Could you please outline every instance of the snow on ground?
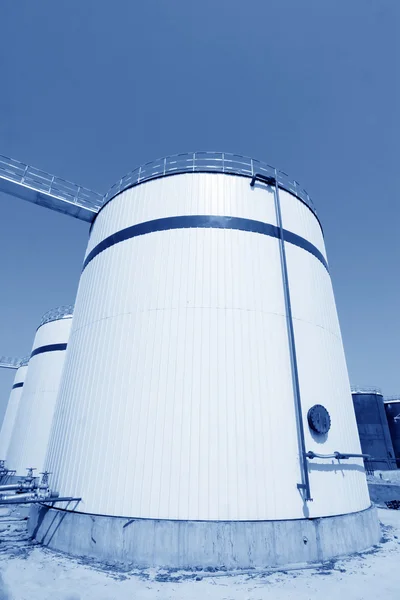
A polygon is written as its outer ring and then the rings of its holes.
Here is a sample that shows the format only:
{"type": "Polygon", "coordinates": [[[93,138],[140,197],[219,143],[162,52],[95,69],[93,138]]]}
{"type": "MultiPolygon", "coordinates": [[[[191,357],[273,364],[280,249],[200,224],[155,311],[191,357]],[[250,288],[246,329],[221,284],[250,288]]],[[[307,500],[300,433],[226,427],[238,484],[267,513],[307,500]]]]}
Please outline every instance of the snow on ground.
{"type": "Polygon", "coordinates": [[[310,600],[316,598],[327,600],[398,600],[400,596],[400,511],[379,509],[383,537],[380,545],[366,552],[348,558],[330,562],[316,568],[275,572],[249,572],[231,575],[208,572],[168,572],[161,570],[134,571],[124,572],[80,560],[73,559],[29,543],[23,537],[18,541],[0,544],[0,600],[230,600],[310,600]]]}
{"type": "Polygon", "coordinates": [[[384,482],[388,482],[400,484],[400,469],[395,469],[397,470],[375,471],[374,476],[372,479],[373,481],[384,482]]]}

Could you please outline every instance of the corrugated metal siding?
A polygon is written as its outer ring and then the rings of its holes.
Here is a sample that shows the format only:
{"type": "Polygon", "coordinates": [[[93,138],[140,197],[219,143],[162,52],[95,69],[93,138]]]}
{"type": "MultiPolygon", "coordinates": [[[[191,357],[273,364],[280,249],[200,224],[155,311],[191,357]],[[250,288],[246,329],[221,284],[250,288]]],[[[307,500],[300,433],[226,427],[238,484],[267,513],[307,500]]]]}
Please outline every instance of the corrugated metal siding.
{"type": "Polygon", "coordinates": [[[400,415],[400,403],[395,401],[395,402],[386,401],[384,405],[388,423],[395,456],[397,460],[397,466],[400,467],[400,419],[395,418],[400,415]]]}
{"type": "MultiPolygon", "coordinates": [[[[245,231],[209,229],[186,229],[155,232],[121,242],[97,255],[81,275],[70,341],[46,464],[60,494],[83,496],[79,510],[102,514],[175,519],[250,520],[304,518],[303,505],[296,485],[301,479],[278,239],[245,231]]],[[[88,253],[104,238],[128,226],[148,220],[175,215],[204,214],[240,216],[275,224],[273,195],[261,186],[251,190],[248,179],[222,175],[195,174],[170,177],[142,184],[116,197],[99,215],[93,227],[88,253]]],[[[311,342],[306,347],[303,332],[296,329],[302,354],[313,356],[326,346],[320,360],[322,373],[315,386],[325,386],[327,396],[351,406],[346,368],[329,277],[321,263],[305,250],[295,249],[308,259],[299,263],[299,273],[289,255],[289,268],[298,283],[305,277],[304,293],[294,288],[296,318],[308,318],[311,342]],[[311,311],[306,302],[311,282],[316,296],[311,311]],[[321,323],[334,332],[320,339],[321,323]]],[[[347,490],[355,481],[346,471],[338,471],[339,491],[345,490],[344,499],[320,489],[331,476],[311,475],[316,484],[315,516],[359,510],[367,498],[347,490]]],[[[308,392],[310,359],[301,362],[301,384],[308,392]]],[[[294,232],[307,235],[307,216],[303,228],[294,232]]]]}
{"type": "Polygon", "coordinates": [[[327,260],[327,258],[322,229],[318,220],[309,208],[297,198],[288,192],[280,189],[279,194],[283,224],[284,228],[294,233],[303,237],[315,245],[327,260]]]}
{"type": "Polygon", "coordinates": [[[67,489],[83,495],[85,511],[159,518],[202,519],[241,519],[264,518],[279,511],[289,517],[291,508],[285,501],[298,468],[289,358],[286,344],[284,310],[278,245],[275,239],[244,232],[216,230],[181,230],[144,236],[116,246],[91,263],[82,276],[70,347],[74,360],[67,366],[61,396],[69,415],[58,423],[57,439],[61,434],[63,445],[54,444],[48,467],[58,475],[55,484],[59,490],[67,489]],[[274,450],[281,440],[281,432],[271,424],[277,411],[276,398],[289,435],[290,457],[275,454],[274,450]],[[287,472],[283,485],[275,488],[270,482],[287,472]],[[95,360],[86,355],[89,347],[95,360]]]}
{"type": "MultiPolygon", "coordinates": [[[[3,461],[6,458],[15,422],[20,401],[23,391],[23,387],[18,387],[11,390],[9,399],[3,421],[0,433],[0,457],[3,461]]],[[[24,383],[26,376],[28,366],[22,366],[17,369],[13,385],[20,383],[24,383]]]]}
{"type": "MultiPolygon", "coordinates": [[[[286,244],[290,289],[295,335],[306,442],[306,448],[317,453],[330,454],[336,451],[354,453],[361,453],[341,335],[330,276],[321,263],[308,253],[290,244],[286,244]],[[307,412],[314,404],[323,404],[331,415],[331,428],[325,440],[323,436],[314,436],[307,425],[307,412]]],[[[362,510],[368,507],[370,503],[362,459],[347,459],[339,466],[336,460],[310,460],[310,479],[313,501],[309,506],[311,516],[319,516],[325,514],[338,514],[362,510]]]]}
{"type": "MultiPolygon", "coordinates": [[[[7,454],[7,464],[9,468],[16,469],[17,474],[25,475],[27,467],[35,467],[39,472],[43,470],[43,465],[48,442],[61,375],[66,353],[66,350],[47,352],[31,357],[23,392],[16,417],[13,435],[7,454]]],[[[66,318],[46,323],[37,330],[32,350],[51,344],[67,343],[71,326],[72,318],[66,318]]]]}
{"type": "Polygon", "coordinates": [[[373,393],[353,393],[352,395],[361,447],[363,452],[372,455],[374,469],[381,469],[385,470],[395,468],[395,463],[390,460],[395,456],[391,438],[382,395],[373,393]]]}
{"type": "Polygon", "coordinates": [[[115,198],[100,212],[92,229],[86,255],[103,239],[114,233],[132,225],[154,219],[185,215],[212,215],[233,216],[263,221],[275,225],[276,223],[273,192],[259,186],[250,189],[250,178],[229,176],[221,174],[198,174],[194,173],[157,179],[132,188],[115,198]]]}

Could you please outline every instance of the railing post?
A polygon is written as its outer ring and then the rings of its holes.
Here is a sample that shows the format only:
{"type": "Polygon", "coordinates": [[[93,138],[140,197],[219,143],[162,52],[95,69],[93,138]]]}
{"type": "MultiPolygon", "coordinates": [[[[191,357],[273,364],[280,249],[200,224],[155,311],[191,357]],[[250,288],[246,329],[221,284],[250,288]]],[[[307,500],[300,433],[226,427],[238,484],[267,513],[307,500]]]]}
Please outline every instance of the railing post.
{"type": "Polygon", "coordinates": [[[25,179],[28,169],[28,165],[26,165],[24,171],[21,181],[21,183],[24,183],[25,179]]]}

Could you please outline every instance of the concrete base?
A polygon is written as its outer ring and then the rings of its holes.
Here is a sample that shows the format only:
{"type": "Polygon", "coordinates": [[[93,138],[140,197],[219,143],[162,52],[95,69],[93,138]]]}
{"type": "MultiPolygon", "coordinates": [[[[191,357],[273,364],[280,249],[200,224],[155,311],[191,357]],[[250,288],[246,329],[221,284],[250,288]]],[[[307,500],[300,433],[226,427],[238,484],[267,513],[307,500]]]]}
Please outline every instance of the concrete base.
{"type": "Polygon", "coordinates": [[[228,569],[278,567],[293,564],[319,562],[366,549],[378,543],[381,535],[376,509],[372,507],[364,511],[341,516],[287,521],[220,522],[216,521],[175,521],[111,517],[72,512],[42,506],[32,505],[29,522],[29,533],[39,542],[46,546],[76,556],[90,557],[109,564],[134,566],[143,568],[152,567],[179,568],[187,569],[212,567],[228,569]]]}

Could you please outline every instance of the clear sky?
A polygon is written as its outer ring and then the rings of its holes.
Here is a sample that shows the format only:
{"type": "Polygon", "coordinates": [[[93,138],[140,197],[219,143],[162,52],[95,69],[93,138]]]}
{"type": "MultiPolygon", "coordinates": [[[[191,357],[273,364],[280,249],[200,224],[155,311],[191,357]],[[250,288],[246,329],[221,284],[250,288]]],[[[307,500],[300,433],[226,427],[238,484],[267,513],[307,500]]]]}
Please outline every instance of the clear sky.
{"type": "MultiPolygon", "coordinates": [[[[351,380],[355,383],[380,386],[386,394],[400,393],[399,173],[400,95],[400,0],[234,0],[144,0],[70,0],[58,3],[53,0],[6,0],[0,6],[0,152],[102,193],[133,167],[163,155],[196,150],[220,150],[253,156],[286,171],[306,188],[316,204],[324,230],[351,380]]],[[[43,313],[53,307],[74,301],[88,233],[88,224],[0,194],[0,284],[0,354],[23,356],[30,353],[34,332],[43,313]]],[[[14,373],[0,369],[0,419],[8,396],[14,373]]]]}

